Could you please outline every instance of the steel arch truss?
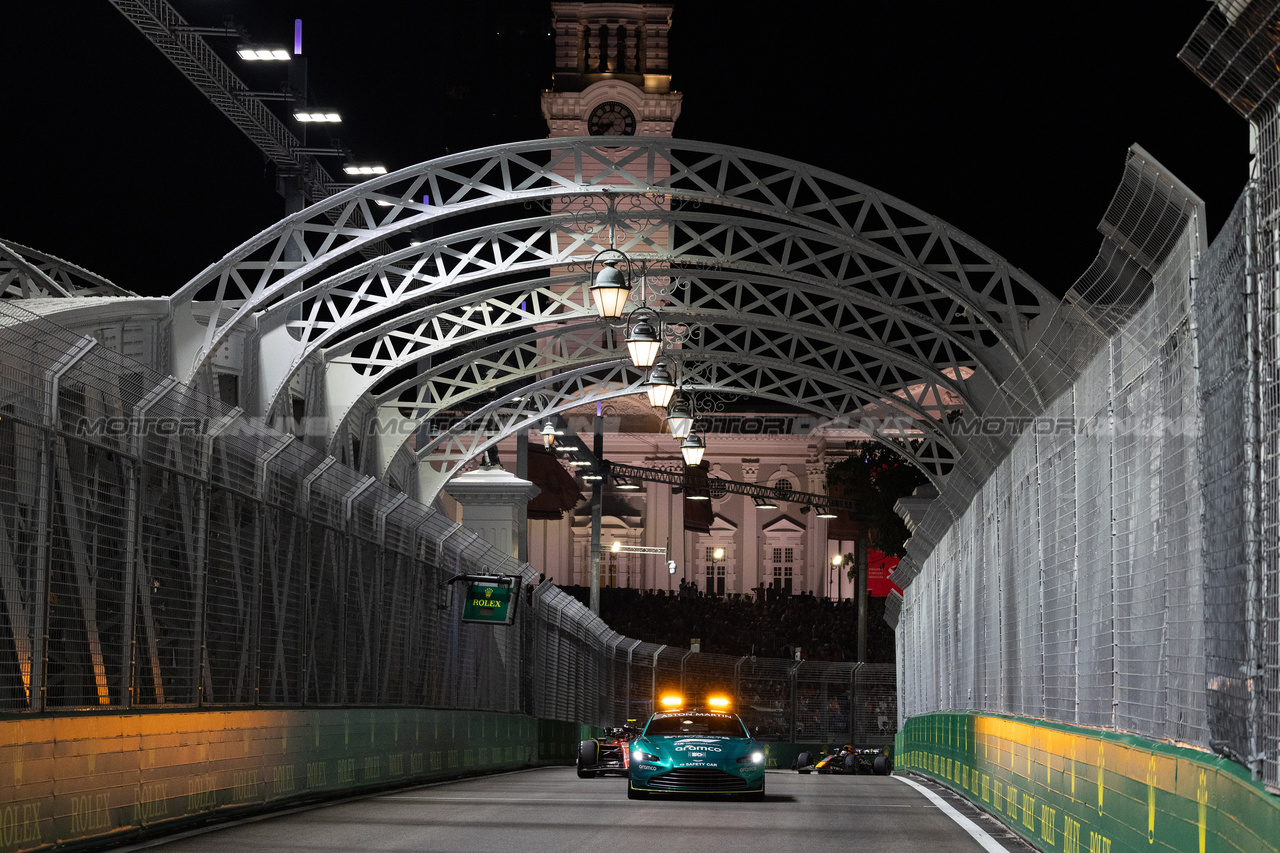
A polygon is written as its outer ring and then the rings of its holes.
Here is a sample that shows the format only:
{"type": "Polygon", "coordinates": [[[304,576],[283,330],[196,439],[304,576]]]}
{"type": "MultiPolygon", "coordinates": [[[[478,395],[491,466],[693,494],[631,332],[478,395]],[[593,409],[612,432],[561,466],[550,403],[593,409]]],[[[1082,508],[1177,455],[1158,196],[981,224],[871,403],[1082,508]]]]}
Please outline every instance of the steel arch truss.
{"type": "MultiPolygon", "coordinates": [[[[532,379],[521,386],[521,394],[485,402],[483,392],[456,402],[473,402],[474,407],[423,407],[413,410],[415,417],[405,417],[405,406],[383,404],[376,419],[378,435],[422,435],[416,454],[422,461],[422,489],[433,496],[454,473],[506,436],[542,424],[551,415],[560,414],[585,403],[642,393],[644,376],[624,358],[532,379]]],[[[921,431],[921,416],[905,408],[854,420],[823,403],[856,395],[835,383],[824,397],[821,377],[810,377],[815,393],[806,403],[798,404],[790,392],[778,393],[761,385],[749,390],[750,377],[739,377],[714,367],[707,376],[713,383],[693,390],[716,390],[747,394],[756,399],[793,404],[826,420],[824,426],[855,427],[872,439],[893,448],[921,468],[938,485],[955,461],[954,448],[942,437],[921,431]]],[[[393,445],[403,453],[403,443],[393,445]]]]}
{"type": "Polygon", "coordinates": [[[135,295],[98,275],[61,259],[15,243],[0,241],[0,298],[16,299],[62,297],[129,296],[135,295]]]}
{"type": "MultiPolygon", "coordinates": [[[[905,386],[901,395],[884,396],[880,385],[819,366],[808,366],[788,353],[756,353],[752,359],[723,357],[715,348],[687,346],[675,355],[681,362],[698,365],[697,380],[686,385],[692,390],[724,392],[796,406],[824,418],[829,425],[861,430],[871,436],[914,442],[918,447],[909,455],[935,479],[944,475],[957,454],[957,445],[947,430],[939,400],[952,399],[945,389],[926,381],[905,386]]],[[[457,357],[435,365],[428,376],[409,377],[373,396],[379,411],[394,411],[403,420],[432,420],[446,413],[480,412],[491,399],[504,406],[514,397],[527,397],[533,387],[546,394],[544,382],[556,383],[571,371],[576,378],[596,377],[602,394],[610,397],[615,386],[626,386],[626,393],[643,393],[643,375],[632,367],[626,379],[614,374],[630,362],[614,343],[602,340],[593,323],[558,328],[554,334],[532,334],[521,340],[509,340],[473,349],[460,345],[457,357]],[[494,389],[518,389],[496,396],[494,389]]],[[[808,337],[795,334],[792,355],[799,345],[812,345],[808,337]]],[[[600,397],[588,392],[575,398],[575,406],[600,397]]],[[[420,446],[419,455],[429,454],[435,445],[420,446]]],[[[414,431],[402,427],[399,434],[406,435],[414,431]]]]}
{"type": "MultiPolygon", "coordinates": [[[[250,316],[260,343],[252,409],[279,413],[312,373],[306,402],[329,413],[328,442],[363,434],[382,419],[403,420],[398,434],[413,434],[412,423],[451,411],[500,413],[501,431],[523,423],[529,386],[573,374],[574,403],[641,390],[619,363],[620,332],[591,317],[587,264],[594,253],[611,245],[623,250],[653,279],[674,283],[659,300],[664,320],[700,328],[703,337],[680,356],[710,364],[713,389],[780,401],[838,420],[886,413],[914,420],[908,454],[938,481],[964,449],[947,430],[948,415],[958,409],[978,414],[999,396],[1001,412],[1038,412],[1045,402],[1025,363],[1034,356],[1041,372],[1055,357],[1036,348],[1039,333],[1059,303],[1042,288],[984,247],[915,208],[840,176],[762,154],[707,144],[636,138],[627,149],[597,147],[590,138],[520,143],[444,158],[369,181],[291,217],[253,239],[190,282],[174,299],[176,368],[200,380],[226,337],[250,316]],[[196,313],[187,306],[196,299],[215,303],[196,313]]],[[[417,442],[417,456],[439,452],[443,462],[480,450],[474,438],[444,438],[417,442]]],[[[871,428],[874,435],[901,446],[904,430],[871,428]]],[[[381,472],[398,451],[386,446],[378,453],[381,472]]]]}

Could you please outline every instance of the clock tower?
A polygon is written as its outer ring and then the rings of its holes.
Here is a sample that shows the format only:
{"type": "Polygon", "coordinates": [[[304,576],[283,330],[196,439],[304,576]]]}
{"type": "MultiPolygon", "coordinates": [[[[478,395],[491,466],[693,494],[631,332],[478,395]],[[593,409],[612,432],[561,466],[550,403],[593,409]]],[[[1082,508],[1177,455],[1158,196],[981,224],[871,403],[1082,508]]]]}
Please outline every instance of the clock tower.
{"type": "Polygon", "coordinates": [[[671,90],[668,63],[668,39],[673,3],[619,2],[578,2],[551,2],[555,40],[555,68],[552,88],[542,93],[542,112],[548,123],[550,137],[583,136],[642,136],[671,137],[681,104],[681,94],[671,90]]]}

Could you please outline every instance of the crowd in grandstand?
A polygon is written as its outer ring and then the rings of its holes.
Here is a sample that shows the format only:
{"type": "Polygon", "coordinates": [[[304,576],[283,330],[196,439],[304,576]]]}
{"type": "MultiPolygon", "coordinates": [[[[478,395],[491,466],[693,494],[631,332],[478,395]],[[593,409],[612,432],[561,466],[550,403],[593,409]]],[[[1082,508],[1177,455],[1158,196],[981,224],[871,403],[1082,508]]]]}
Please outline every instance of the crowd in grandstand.
{"type": "MultiPolygon", "coordinates": [[[[770,588],[759,588],[750,594],[706,595],[691,583],[677,591],[604,588],[600,590],[600,616],[609,627],[625,636],[657,644],[688,648],[693,640],[699,641],[699,650],[708,653],[795,659],[822,661],[857,661],[857,606],[853,600],[816,597],[811,591],[788,595],[770,588]]],[[[870,597],[867,609],[866,663],[894,663],[894,634],[883,618],[884,598],[870,597]]],[[[568,586],[563,589],[585,604],[589,602],[589,587],[568,586]]]]}

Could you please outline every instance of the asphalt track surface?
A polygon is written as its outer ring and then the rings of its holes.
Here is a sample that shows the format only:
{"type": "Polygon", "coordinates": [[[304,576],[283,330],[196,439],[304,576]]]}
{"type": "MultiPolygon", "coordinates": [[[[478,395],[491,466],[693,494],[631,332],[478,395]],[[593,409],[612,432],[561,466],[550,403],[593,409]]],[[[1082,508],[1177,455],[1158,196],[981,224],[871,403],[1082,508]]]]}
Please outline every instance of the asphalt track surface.
{"type": "Polygon", "coordinates": [[[926,785],[996,839],[985,846],[917,788],[894,777],[801,775],[790,771],[769,771],[763,803],[704,798],[652,798],[642,801],[627,800],[623,778],[578,779],[573,767],[556,767],[460,780],[289,811],[117,849],[191,853],[210,851],[408,851],[415,853],[487,853],[492,850],[525,853],[707,853],[714,850],[753,853],[848,851],[951,853],[1006,850],[1022,853],[1031,849],[991,818],[980,815],[957,796],[934,784],[926,785]]]}

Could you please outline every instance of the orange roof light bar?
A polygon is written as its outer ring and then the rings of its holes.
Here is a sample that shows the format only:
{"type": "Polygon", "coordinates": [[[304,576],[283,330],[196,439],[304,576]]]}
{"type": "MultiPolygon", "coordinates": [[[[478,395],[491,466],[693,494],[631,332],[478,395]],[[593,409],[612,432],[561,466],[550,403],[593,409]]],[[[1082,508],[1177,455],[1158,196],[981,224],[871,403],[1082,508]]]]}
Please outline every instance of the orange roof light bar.
{"type": "Polygon", "coordinates": [[[675,710],[683,706],[683,697],[676,694],[667,694],[660,697],[660,703],[663,708],[675,710]]]}

